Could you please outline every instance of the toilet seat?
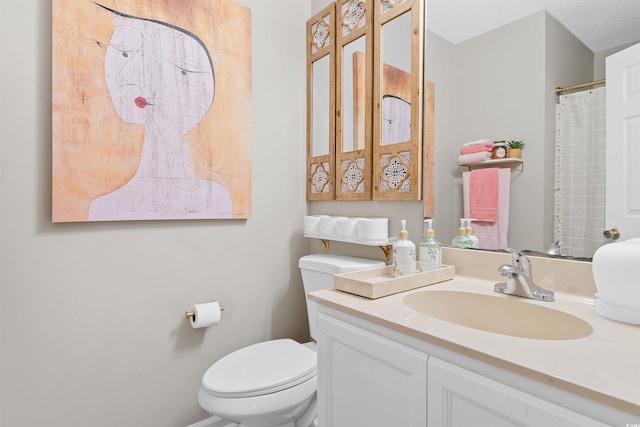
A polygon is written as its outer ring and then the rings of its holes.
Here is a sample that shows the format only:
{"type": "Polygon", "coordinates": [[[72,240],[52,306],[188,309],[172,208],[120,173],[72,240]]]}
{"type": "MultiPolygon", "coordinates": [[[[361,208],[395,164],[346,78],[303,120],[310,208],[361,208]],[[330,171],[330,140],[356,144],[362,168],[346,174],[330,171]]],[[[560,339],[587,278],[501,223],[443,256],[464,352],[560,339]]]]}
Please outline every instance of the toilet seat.
{"type": "Polygon", "coordinates": [[[255,344],[238,350],[224,357],[210,367],[203,376],[202,385],[208,394],[218,397],[234,398],[258,396],[273,393],[296,386],[316,376],[317,356],[315,352],[306,346],[290,339],[280,339],[255,344]]]}

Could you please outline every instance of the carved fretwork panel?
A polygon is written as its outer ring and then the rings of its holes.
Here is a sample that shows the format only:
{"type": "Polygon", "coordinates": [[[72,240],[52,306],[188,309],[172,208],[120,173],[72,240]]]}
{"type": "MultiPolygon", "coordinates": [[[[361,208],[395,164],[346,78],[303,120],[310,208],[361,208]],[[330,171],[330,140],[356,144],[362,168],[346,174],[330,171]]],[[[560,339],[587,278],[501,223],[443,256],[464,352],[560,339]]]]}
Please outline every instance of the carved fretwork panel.
{"type": "Polygon", "coordinates": [[[341,160],[339,173],[340,181],[340,187],[336,195],[337,200],[366,200],[370,199],[370,193],[367,192],[367,188],[370,186],[371,172],[371,161],[362,157],[357,158],[341,160]]]}
{"type": "Polygon", "coordinates": [[[400,7],[400,6],[410,2],[410,0],[381,0],[381,14],[387,13],[387,12],[392,10],[396,7],[400,7]]]}
{"type": "Polygon", "coordinates": [[[335,81],[336,17],[336,6],[334,2],[307,21],[307,32],[306,36],[307,48],[307,153],[306,194],[307,200],[330,200],[335,199],[335,146],[336,142],[335,115],[335,96],[336,85],[335,81]]]}
{"type": "Polygon", "coordinates": [[[354,31],[364,27],[368,24],[367,0],[343,0],[341,5],[340,14],[340,21],[342,32],[342,36],[345,37],[354,31]]]}
{"type": "Polygon", "coordinates": [[[311,164],[309,172],[311,186],[309,190],[312,195],[317,196],[321,196],[330,194],[334,185],[333,178],[332,180],[333,173],[329,162],[325,162],[318,164],[311,164]]]}
{"type": "Polygon", "coordinates": [[[381,156],[380,161],[380,168],[382,171],[381,178],[379,183],[380,187],[380,192],[386,193],[390,193],[395,191],[400,192],[411,192],[412,164],[412,155],[411,151],[407,151],[394,154],[386,154],[381,156]]]}

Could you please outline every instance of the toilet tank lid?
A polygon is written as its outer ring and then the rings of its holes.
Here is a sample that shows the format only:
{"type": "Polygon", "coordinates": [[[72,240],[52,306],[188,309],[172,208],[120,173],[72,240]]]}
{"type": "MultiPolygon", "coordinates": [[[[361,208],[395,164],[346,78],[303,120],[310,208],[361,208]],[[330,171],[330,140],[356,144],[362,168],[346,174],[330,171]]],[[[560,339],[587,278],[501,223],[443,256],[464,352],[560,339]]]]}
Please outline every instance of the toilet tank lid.
{"type": "Polygon", "coordinates": [[[368,269],[384,267],[386,263],[382,261],[354,257],[343,255],[328,253],[321,253],[317,254],[313,254],[302,257],[299,261],[299,268],[304,269],[322,272],[330,274],[335,274],[368,269]]]}

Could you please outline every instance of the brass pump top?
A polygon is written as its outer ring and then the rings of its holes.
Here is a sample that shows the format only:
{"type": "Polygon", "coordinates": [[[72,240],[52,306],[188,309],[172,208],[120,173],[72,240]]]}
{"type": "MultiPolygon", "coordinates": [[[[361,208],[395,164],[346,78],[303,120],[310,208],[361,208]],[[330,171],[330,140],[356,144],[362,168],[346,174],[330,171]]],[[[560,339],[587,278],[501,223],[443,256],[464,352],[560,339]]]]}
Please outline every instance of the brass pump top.
{"type": "Polygon", "coordinates": [[[406,220],[402,219],[404,220],[401,220],[402,228],[399,236],[401,239],[405,239],[409,238],[409,234],[407,230],[406,229],[406,220]]]}

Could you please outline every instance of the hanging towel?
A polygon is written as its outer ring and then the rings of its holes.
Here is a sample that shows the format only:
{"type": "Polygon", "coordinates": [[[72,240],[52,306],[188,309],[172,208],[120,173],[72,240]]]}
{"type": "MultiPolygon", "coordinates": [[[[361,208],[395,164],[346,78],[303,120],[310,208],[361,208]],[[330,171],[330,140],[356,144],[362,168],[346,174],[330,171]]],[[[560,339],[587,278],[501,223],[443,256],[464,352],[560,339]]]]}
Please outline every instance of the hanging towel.
{"type": "MultiPolygon", "coordinates": [[[[478,237],[480,248],[493,250],[500,249],[506,249],[508,245],[509,213],[510,191],[510,180],[511,170],[507,168],[500,168],[498,174],[498,208],[495,222],[477,221],[473,219],[473,232],[478,237]]],[[[463,172],[463,181],[464,217],[470,218],[474,218],[470,212],[470,200],[471,172],[463,172]]]]}
{"type": "Polygon", "coordinates": [[[479,221],[492,222],[496,221],[498,205],[498,178],[499,168],[488,168],[486,169],[478,169],[471,171],[470,184],[470,217],[479,221]]]}
{"type": "Polygon", "coordinates": [[[480,152],[492,152],[493,144],[494,143],[482,143],[480,144],[476,144],[468,146],[463,146],[460,151],[460,154],[470,154],[480,152]]]}
{"type": "Polygon", "coordinates": [[[467,165],[472,163],[476,163],[483,162],[491,158],[491,153],[489,152],[482,151],[475,153],[467,154],[463,154],[458,157],[458,165],[467,165]]]}

